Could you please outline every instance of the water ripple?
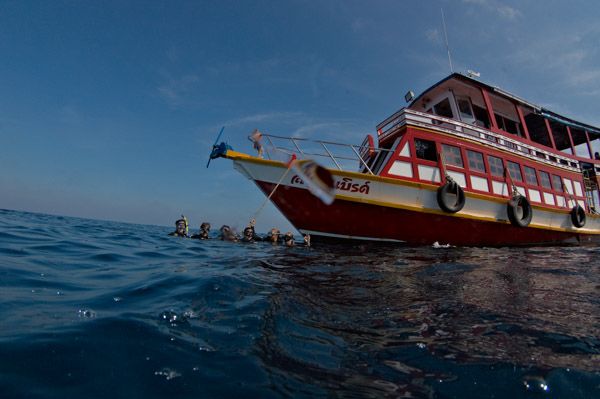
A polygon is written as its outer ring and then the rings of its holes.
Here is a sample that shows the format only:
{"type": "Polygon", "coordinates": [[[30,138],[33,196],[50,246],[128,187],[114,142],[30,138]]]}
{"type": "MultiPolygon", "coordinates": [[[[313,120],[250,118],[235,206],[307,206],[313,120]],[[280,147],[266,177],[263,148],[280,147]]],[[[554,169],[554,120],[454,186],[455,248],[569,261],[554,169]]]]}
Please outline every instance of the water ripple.
{"type": "Polygon", "coordinates": [[[362,245],[350,246],[330,245],[288,248],[263,244],[244,245],[217,241],[184,240],[166,236],[168,228],[96,221],[0,210],[0,360],[0,391],[6,397],[103,397],[114,396],[151,398],[168,397],[528,397],[547,394],[553,397],[585,398],[597,396],[600,365],[600,256],[599,247],[520,248],[445,248],[362,245]]]}

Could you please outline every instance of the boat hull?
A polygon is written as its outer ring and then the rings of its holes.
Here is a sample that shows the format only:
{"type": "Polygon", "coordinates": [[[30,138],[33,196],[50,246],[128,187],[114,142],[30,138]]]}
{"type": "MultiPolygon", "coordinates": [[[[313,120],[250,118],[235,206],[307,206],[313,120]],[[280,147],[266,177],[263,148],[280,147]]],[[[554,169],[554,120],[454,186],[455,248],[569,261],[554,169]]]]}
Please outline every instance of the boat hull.
{"type": "Polygon", "coordinates": [[[507,199],[467,193],[466,204],[459,213],[446,213],[440,209],[436,199],[437,186],[407,182],[360,173],[331,170],[337,186],[335,200],[331,205],[327,205],[310,193],[306,185],[283,163],[263,160],[252,157],[234,158],[234,167],[254,182],[292,224],[302,233],[330,239],[340,239],[401,242],[413,245],[430,245],[434,243],[468,246],[500,246],[596,243],[600,238],[600,218],[589,214],[586,228],[576,229],[572,226],[568,209],[557,211],[534,206],[532,223],[527,227],[518,227],[511,224],[507,216],[507,199]]]}
{"type": "MultiPolygon", "coordinates": [[[[332,239],[364,240],[389,242],[394,241],[415,245],[430,245],[434,243],[468,246],[508,246],[590,242],[595,236],[589,235],[532,228],[520,228],[507,223],[502,224],[472,219],[460,218],[447,215],[434,214],[338,199],[330,206],[325,205],[306,190],[288,186],[280,186],[271,198],[273,203],[300,232],[332,239]]],[[[267,195],[273,190],[275,184],[257,181],[257,185],[267,195]]]]}

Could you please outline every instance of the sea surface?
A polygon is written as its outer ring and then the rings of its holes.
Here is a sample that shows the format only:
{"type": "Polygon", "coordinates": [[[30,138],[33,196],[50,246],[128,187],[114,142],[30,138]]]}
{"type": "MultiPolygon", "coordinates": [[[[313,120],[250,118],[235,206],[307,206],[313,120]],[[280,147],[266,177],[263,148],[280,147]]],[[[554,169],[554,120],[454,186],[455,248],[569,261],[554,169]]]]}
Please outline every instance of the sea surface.
{"type": "Polygon", "coordinates": [[[167,236],[168,228],[0,210],[0,398],[317,398],[321,397],[508,398],[600,398],[600,247],[491,248],[367,246],[314,244],[312,248],[191,240],[167,236]]]}

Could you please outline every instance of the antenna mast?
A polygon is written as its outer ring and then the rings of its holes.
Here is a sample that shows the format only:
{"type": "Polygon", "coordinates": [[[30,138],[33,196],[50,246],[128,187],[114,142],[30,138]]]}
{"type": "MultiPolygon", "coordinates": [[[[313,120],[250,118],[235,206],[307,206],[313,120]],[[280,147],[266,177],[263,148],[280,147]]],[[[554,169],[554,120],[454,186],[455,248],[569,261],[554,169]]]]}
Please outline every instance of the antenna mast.
{"type": "Polygon", "coordinates": [[[441,11],[443,26],[445,38],[445,42],[447,51],[450,69],[450,72],[453,73],[453,68],[451,58],[447,33],[443,8],[441,8],[441,11]]]}

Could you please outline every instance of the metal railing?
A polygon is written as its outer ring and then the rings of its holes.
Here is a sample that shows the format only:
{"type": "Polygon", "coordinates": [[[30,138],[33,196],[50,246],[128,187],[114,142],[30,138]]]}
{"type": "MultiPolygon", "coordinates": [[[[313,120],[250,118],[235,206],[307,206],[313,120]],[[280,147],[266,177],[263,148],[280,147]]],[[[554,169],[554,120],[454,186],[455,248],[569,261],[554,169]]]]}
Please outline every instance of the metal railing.
{"type": "Polygon", "coordinates": [[[330,141],[314,140],[303,138],[282,136],[267,134],[262,134],[265,141],[264,151],[268,159],[274,160],[287,161],[294,153],[298,159],[313,159],[321,164],[325,167],[341,170],[357,170],[360,172],[371,174],[375,174],[372,169],[373,161],[377,156],[384,152],[389,152],[393,150],[378,148],[373,148],[357,145],[339,143],[330,141]],[[374,151],[375,153],[370,157],[366,159],[361,156],[362,151],[374,151]]]}
{"type": "Polygon", "coordinates": [[[414,126],[441,131],[445,133],[472,140],[500,149],[514,151],[533,160],[572,171],[580,171],[579,161],[519,141],[498,133],[493,132],[485,128],[440,116],[428,113],[403,108],[378,125],[377,129],[380,142],[392,135],[407,124],[414,126]]]}

